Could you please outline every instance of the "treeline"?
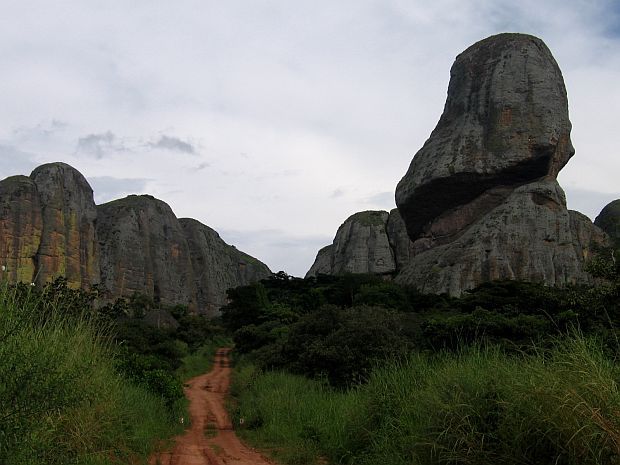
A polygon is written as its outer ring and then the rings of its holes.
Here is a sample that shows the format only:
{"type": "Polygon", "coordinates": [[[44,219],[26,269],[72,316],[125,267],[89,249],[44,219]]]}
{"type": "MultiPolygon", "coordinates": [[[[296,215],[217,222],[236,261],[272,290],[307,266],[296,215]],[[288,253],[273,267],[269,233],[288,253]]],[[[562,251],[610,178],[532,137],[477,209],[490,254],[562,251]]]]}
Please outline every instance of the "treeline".
{"type": "Polygon", "coordinates": [[[589,268],[599,281],[596,286],[579,286],[557,289],[538,284],[511,281],[487,283],[459,297],[426,295],[375,276],[324,276],[303,280],[279,274],[258,284],[232,290],[221,320],[233,334],[237,355],[231,411],[240,434],[254,444],[270,451],[283,464],[439,465],[462,464],[612,465],[620,462],[620,393],[618,389],[620,344],[620,272],[612,253],[594,260],[589,268]]]}
{"type": "Polygon", "coordinates": [[[592,272],[606,280],[597,286],[548,287],[542,284],[513,281],[501,281],[486,283],[458,298],[442,295],[425,295],[410,287],[402,286],[374,275],[320,276],[316,278],[300,279],[281,273],[259,283],[229,290],[229,304],[222,309],[222,324],[232,333],[237,353],[247,356],[260,368],[281,369],[315,378],[325,377],[335,387],[348,387],[367,380],[370,372],[377,363],[405,356],[413,351],[432,353],[459,350],[471,344],[493,344],[509,352],[523,352],[548,346],[558,336],[575,329],[585,335],[596,334],[603,342],[610,354],[617,352],[620,321],[616,265],[609,255],[591,264],[592,272]]]}
{"type": "Polygon", "coordinates": [[[36,464],[85,464],[144,463],[156,444],[182,430],[180,419],[187,415],[181,382],[191,375],[207,371],[216,345],[223,342],[221,329],[216,322],[191,314],[182,306],[164,308],[139,295],[104,306],[99,305],[97,288],[87,292],[68,288],[64,279],[60,278],[42,288],[23,284],[11,285],[0,283],[0,463],[9,465],[36,464]]]}

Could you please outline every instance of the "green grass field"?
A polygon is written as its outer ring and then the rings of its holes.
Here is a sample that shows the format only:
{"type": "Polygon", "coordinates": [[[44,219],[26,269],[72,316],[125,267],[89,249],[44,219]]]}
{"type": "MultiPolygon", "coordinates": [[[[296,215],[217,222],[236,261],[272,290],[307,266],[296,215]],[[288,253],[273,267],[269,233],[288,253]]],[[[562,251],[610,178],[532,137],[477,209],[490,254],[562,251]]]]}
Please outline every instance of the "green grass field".
{"type": "Polygon", "coordinates": [[[233,387],[234,401],[231,405],[235,421],[246,439],[268,450],[285,464],[321,463],[366,464],[538,464],[616,464],[620,462],[620,395],[617,384],[620,374],[617,364],[606,357],[596,341],[575,335],[558,341],[553,349],[533,355],[509,356],[494,348],[473,348],[457,354],[413,355],[404,361],[375,369],[368,384],[345,391],[335,391],[320,382],[278,372],[259,372],[250,365],[241,365],[236,369],[233,387]]]}
{"type": "Polygon", "coordinates": [[[118,374],[114,367],[114,356],[107,330],[85,317],[61,315],[66,312],[55,310],[50,302],[41,302],[39,296],[24,297],[23,292],[18,299],[15,289],[1,287],[0,293],[0,463],[8,465],[142,463],[156,442],[179,431],[178,419],[182,411],[182,404],[166,406],[163,399],[129,382],[118,374]]]}

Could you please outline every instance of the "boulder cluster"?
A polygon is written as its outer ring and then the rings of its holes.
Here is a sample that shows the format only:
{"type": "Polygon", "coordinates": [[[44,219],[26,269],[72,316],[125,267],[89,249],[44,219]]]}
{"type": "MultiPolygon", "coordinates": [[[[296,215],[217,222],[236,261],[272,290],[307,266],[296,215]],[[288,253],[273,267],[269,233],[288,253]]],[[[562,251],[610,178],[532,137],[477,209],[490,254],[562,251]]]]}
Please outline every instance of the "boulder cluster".
{"type": "Polygon", "coordinates": [[[69,287],[86,289],[101,283],[108,300],[130,296],[135,293],[146,295],[165,305],[188,304],[193,311],[214,316],[226,302],[226,289],[251,283],[270,276],[271,272],[265,264],[225,243],[214,230],[193,219],[186,218],[178,219],[167,204],[149,195],[132,195],[100,205],[95,205],[92,188],[81,173],[65,163],[51,163],[36,168],[30,176],[13,176],[0,181],[0,278],[10,282],[30,282],[42,284],[58,277],[66,277],[69,287]]]}
{"type": "MultiPolygon", "coordinates": [[[[391,244],[391,260],[384,256],[383,261],[390,264],[398,282],[415,285],[422,292],[458,294],[483,282],[498,279],[517,279],[559,285],[591,281],[583,266],[597,248],[609,245],[609,237],[584,215],[567,209],[564,193],[556,180],[558,173],[575,153],[570,138],[571,125],[568,115],[568,102],[562,74],[550,51],[539,38],[521,34],[499,34],[474,44],[458,56],[451,70],[447,98],[442,116],[426,143],[415,155],[406,174],[398,184],[395,194],[400,223],[395,213],[375,212],[376,217],[394,218],[391,229],[387,220],[382,228],[383,242],[391,244]]],[[[363,256],[376,257],[375,251],[362,252],[363,246],[380,243],[363,240],[356,245],[345,240],[359,241],[361,235],[350,235],[357,215],[353,215],[339,230],[333,245],[321,250],[309,274],[355,272],[352,266],[340,267],[340,262],[355,263],[355,269],[374,272],[370,263],[365,267],[359,263],[363,256]]],[[[378,254],[385,255],[382,244],[378,254]]]]}

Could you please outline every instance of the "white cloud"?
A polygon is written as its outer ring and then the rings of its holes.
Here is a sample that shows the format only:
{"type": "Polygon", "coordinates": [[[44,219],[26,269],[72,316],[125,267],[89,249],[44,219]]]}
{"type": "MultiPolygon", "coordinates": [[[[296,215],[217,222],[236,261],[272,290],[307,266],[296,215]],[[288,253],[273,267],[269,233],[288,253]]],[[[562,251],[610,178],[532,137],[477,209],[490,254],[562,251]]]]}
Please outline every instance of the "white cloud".
{"type": "Polygon", "coordinates": [[[179,216],[191,216],[221,230],[280,231],[279,235],[299,241],[296,249],[247,234],[240,245],[276,269],[303,274],[314,258],[308,249],[329,243],[340,223],[356,210],[391,207],[393,189],[435,125],[443,108],[451,65],[456,55],[477,40],[501,31],[519,31],[538,35],[549,45],[563,71],[568,89],[576,155],[559,177],[569,192],[569,208],[587,201],[588,212],[602,208],[597,193],[615,196],[615,174],[620,170],[615,133],[620,104],[620,34],[616,0],[522,0],[441,0],[418,2],[403,0],[284,1],[278,0],[241,1],[181,0],[174,2],[47,2],[38,0],[5,4],[0,22],[0,63],[4,74],[0,86],[0,144],[25,155],[0,150],[0,175],[11,169],[28,174],[36,163],[61,160],[72,164],[90,179],[119,179],[119,185],[100,188],[124,193],[134,180],[144,180],[133,185],[167,201],[179,216]],[[321,245],[307,237],[326,237],[321,245]]]}

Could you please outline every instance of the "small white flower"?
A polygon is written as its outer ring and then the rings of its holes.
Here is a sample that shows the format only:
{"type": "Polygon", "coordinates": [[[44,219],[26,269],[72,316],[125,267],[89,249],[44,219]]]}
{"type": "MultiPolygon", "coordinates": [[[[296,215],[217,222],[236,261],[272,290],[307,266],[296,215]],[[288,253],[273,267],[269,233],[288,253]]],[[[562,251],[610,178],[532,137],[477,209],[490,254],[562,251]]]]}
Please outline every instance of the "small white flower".
{"type": "Polygon", "coordinates": [[[2,271],[6,271],[6,266],[4,265],[1,266],[2,271]]]}
{"type": "Polygon", "coordinates": [[[33,282],[32,281],[30,285],[32,286],[35,286],[35,283],[33,282]]]}

